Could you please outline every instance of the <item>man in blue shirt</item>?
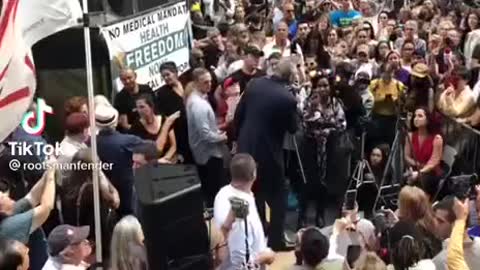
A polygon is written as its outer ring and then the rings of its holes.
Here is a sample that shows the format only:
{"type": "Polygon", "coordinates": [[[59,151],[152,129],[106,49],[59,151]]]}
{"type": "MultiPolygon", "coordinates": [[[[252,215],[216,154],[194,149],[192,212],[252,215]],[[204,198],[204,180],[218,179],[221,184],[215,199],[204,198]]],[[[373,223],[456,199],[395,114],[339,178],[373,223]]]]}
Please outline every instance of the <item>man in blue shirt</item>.
{"type": "Polygon", "coordinates": [[[346,28],[351,26],[354,20],[361,18],[361,14],[358,11],[351,9],[351,5],[350,0],[340,0],[339,2],[341,5],[341,9],[339,10],[334,11],[330,13],[330,21],[333,26],[336,27],[346,28]]]}
{"type": "MultiPolygon", "coordinates": [[[[133,188],[134,179],[133,168],[133,148],[146,142],[139,137],[129,134],[122,134],[116,130],[119,114],[115,108],[107,105],[103,105],[95,107],[95,116],[96,124],[99,129],[97,140],[97,149],[100,160],[104,163],[113,164],[110,170],[104,172],[118,191],[120,198],[120,206],[118,210],[119,215],[123,217],[134,213],[134,201],[135,203],[133,188]]],[[[169,131],[172,126],[174,121],[178,118],[179,114],[173,114],[173,117],[169,116],[166,121],[159,134],[158,140],[158,144],[163,145],[165,142],[169,131]]]]}
{"type": "Polygon", "coordinates": [[[286,2],[282,7],[282,9],[273,20],[274,25],[274,29],[277,29],[279,23],[283,21],[288,25],[288,36],[291,41],[296,35],[297,30],[298,26],[298,23],[295,17],[295,8],[293,4],[286,2]]]}

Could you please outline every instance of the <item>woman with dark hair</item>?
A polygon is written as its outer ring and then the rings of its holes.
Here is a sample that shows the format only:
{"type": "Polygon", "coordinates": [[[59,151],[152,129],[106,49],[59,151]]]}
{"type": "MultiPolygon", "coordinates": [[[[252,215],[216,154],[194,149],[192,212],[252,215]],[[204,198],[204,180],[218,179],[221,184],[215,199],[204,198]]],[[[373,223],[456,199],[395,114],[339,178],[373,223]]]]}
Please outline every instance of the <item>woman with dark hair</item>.
{"type": "Polygon", "coordinates": [[[412,126],[413,132],[409,133],[407,139],[406,137],[407,143],[405,145],[405,159],[410,171],[409,181],[413,184],[418,183],[430,197],[432,200],[437,191],[439,177],[442,177],[442,170],[440,165],[443,152],[443,139],[438,131],[434,120],[427,108],[421,107],[415,110],[412,126]]]}
{"type": "Polygon", "coordinates": [[[376,181],[377,184],[379,184],[383,177],[383,173],[385,169],[386,163],[389,155],[390,149],[388,145],[386,144],[380,144],[373,148],[369,156],[369,164],[376,181]]]}
{"type": "Polygon", "coordinates": [[[377,21],[377,31],[375,34],[376,38],[380,39],[388,26],[389,14],[387,11],[382,11],[378,14],[377,21]]]}
{"type": "Polygon", "coordinates": [[[375,52],[374,54],[375,60],[378,66],[380,66],[385,63],[386,63],[388,54],[391,50],[390,44],[388,41],[384,40],[380,41],[379,41],[375,48],[375,52]]]}
{"type": "Polygon", "coordinates": [[[431,259],[425,259],[425,248],[422,242],[422,236],[414,223],[400,221],[390,230],[390,243],[391,249],[390,249],[392,261],[388,268],[390,270],[436,270],[435,266],[431,259]]]}
{"type": "Polygon", "coordinates": [[[403,44],[401,50],[400,54],[401,56],[401,64],[402,68],[410,72],[411,70],[411,66],[413,62],[414,58],[415,46],[414,42],[406,40],[403,44]]]}
{"type": "Polygon", "coordinates": [[[324,36],[321,32],[326,31],[321,29],[320,22],[315,29],[314,29],[308,34],[305,46],[305,50],[304,54],[312,54],[316,55],[317,63],[319,68],[326,69],[330,68],[331,61],[330,60],[331,57],[325,48],[324,36]]]}
{"type": "Polygon", "coordinates": [[[377,44],[377,42],[375,36],[375,31],[373,26],[370,22],[366,21],[363,22],[363,27],[362,29],[367,32],[367,35],[369,42],[368,44],[371,46],[376,46],[377,44]]]}
{"type": "MultiPolygon", "coordinates": [[[[157,141],[163,125],[164,123],[164,117],[156,114],[154,102],[150,95],[141,95],[136,100],[136,107],[140,117],[137,121],[133,123],[131,128],[130,133],[146,140],[157,141]]],[[[166,144],[162,146],[156,146],[163,156],[158,162],[169,163],[176,163],[176,150],[177,148],[175,134],[174,130],[169,130],[168,137],[166,144]]]]}
{"type": "Polygon", "coordinates": [[[463,23],[463,29],[464,27],[461,44],[461,48],[464,48],[465,42],[467,39],[468,41],[468,36],[471,32],[480,28],[480,12],[477,10],[474,9],[470,10],[465,19],[463,23]]]}
{"type": "Polygon", "coordinates": [[[331,55],[329,56],[334,56],[335,54],[335,48],[338,42],[341,38],[340,31],[334,28],[330,28],[327,32],[327,37],[325,47],[326,51],[331,55]]]}
{"type": "Polygon", "coordinates": [[[307,185],[304,190],[308,193],[303,196],[299,196],[304,198],[300,203],[299,223],[304,223],[306,216],[306,212],[308,205],[308,198],[314,198],[317,204],[316,223],[318,226],[320,215],[323,215],[322,202],[319,201],[319,191],[323,188],[323,183],[326,179],[327,173],[327,142],[330,137],[339,132],[345,131],[346,127],[346,118],[340,101],[331,94],[331,83],[326,74],[322,73],[311,79],[312,89],[310,94],[305,103],[303,115],[303,124],[305,132],[304,151],[304,157],[306,161],[305,171],[307,175],[307,185]]]}
{"type": "Polygon", "coordinates": [[[29,252],[29,248],[19,241],[7,239],[0,239],[0,269],[5,270],[28,270],[30,267],[30,262],[28,254],[29,252]]]}
{"type": "Polygon", "coordinates": [[[181,116],[174,122],[173,130],[177,144],[177,151],[180,159],[183,159],[183,163],[192,163],[193,159],[188,141],[188,133],[187,120],[185,106],[185,91],[179,79],[177,65],[173,62],[165,62],[160,66],[160,70],[162,77],[166,84],[156,91],[155,96],[155,106],[159,115],[171,115],[179,110],[181,116]]]}

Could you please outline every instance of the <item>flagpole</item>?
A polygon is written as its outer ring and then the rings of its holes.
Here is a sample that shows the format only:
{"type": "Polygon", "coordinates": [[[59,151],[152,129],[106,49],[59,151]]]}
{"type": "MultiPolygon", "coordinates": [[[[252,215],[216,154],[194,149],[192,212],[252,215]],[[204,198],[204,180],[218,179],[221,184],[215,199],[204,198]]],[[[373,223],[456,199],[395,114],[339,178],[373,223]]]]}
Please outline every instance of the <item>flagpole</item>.
{"type": "MultiPolygon", "coordinates": [[[[83,19],[84,27],[85,51],[88,98],[91,139],[91,151],[93,164],[100,164],[97,155],[97,143],[95,119],[95,114],[93,80],[92,60],[90,31],[88,15],[88,0],[82,0],[82,4],[84,17],[83,19]]],[[[93,166],[92,174],[93,184],[94,213],[95,221],[95,234],[96,262],[101,266],[95,269],[103,269],[102,250],[101,222],[100,213],[99,181],[100,170],[100,166],[93,166]]]]}

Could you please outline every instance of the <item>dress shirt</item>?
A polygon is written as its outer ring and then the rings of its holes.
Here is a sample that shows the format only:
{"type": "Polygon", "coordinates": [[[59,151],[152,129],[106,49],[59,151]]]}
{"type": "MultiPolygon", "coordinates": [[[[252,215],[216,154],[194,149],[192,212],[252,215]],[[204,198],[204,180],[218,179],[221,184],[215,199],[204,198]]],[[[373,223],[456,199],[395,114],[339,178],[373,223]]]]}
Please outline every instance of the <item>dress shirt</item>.
{"type": "Polygon", "coordinates": [[[207,100],[207,96],[202,94],[195,89],[187,101],[186,107],[188,123],[189,139],[189,143],[195,160],[198,165],[205,165],[211,157],[222,158],[223,154],[223,139],[217,125],[216,118],[212,108],[210,104],[207,100]]]}

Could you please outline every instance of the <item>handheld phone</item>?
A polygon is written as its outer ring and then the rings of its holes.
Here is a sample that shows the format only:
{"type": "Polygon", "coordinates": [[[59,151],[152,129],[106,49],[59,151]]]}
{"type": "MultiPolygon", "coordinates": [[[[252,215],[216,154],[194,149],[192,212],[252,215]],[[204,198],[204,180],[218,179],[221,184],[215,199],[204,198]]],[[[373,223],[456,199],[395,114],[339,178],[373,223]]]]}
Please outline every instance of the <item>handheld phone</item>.
{"type": "Polygon", "coordinates": [[[345,204],[345,210],[349,211],[350,210],[354,210],[356,205],[357,191],[358,190],[348,190],[345,196],[345,201],[344,206],[345,204]]]}
{"type": "Polygon", "coordinates": [[[354,267],[355,262],[357,261],[361,254],[362,249],[360,245],[350,245],[349,247],[348,245],[346,259],[348,264],[351,269],[355,268],[354,267]]]}

